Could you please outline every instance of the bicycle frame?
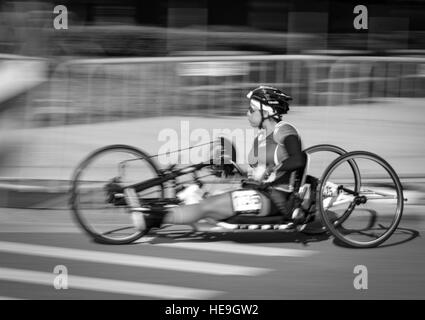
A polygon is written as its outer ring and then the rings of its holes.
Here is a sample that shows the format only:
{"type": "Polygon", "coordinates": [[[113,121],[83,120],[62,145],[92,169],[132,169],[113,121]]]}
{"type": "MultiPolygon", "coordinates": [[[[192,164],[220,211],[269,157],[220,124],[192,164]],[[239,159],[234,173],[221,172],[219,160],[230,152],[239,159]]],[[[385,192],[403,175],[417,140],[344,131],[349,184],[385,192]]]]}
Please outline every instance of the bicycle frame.
{"type": "MultiPolygon", "coordinates": [[[[136,192],[140,192],[155,186],[161,185],[165,182],[172,180],[180,176],[186,175],[191,173],[195,173],[202,168],[210,166],[210,164],[204,163],[199,164],[187,166],[183,168],[171,171],[167,173],[163,173],[160,177],[152,178],[142,182],[133,184],[126,187],[127,188],[133,188],[136,192]]],[[[197,183],[199,180],[195,175],[194,179],[197,183]]]]}

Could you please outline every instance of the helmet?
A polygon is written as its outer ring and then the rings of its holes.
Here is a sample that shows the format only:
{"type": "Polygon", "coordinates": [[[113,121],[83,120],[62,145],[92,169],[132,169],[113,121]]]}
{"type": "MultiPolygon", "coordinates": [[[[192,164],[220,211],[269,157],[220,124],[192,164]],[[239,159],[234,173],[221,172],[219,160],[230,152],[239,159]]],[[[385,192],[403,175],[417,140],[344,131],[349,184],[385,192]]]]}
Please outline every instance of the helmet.
{"type": "Polygon", "coordinates": [[[279,115],[286,114],[289,110],[289,106],[288,101],[292,100],[292,97],[284,93],[280,90],[273,87],[267,86],[260,86],[247,94],[247,98],[257,100],[261,105],[262,109],[274,113],[274,115],[279,115]]]}

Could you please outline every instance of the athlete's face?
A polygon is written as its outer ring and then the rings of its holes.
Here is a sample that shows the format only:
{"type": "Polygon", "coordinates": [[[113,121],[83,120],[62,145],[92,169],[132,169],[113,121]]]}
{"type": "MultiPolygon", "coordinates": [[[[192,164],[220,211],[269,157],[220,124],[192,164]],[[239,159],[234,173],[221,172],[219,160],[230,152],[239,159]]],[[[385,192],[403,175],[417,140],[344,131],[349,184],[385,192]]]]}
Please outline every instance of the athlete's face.
{"type": "Polygon", "coordinates": [[[247,114],[248,120],[251,126],[254,127],[259,127],[261,122],[261,120],[260,107],[258,102],[254,100],[252,100],[251,99],[250,104],[247,114]]]}

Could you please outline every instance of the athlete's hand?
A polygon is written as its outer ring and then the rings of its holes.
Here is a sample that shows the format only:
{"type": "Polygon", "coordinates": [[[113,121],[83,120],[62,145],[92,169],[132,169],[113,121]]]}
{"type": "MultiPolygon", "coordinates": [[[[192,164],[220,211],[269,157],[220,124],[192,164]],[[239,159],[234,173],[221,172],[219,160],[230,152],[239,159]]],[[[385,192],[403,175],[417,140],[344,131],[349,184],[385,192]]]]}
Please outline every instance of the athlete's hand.
{"type": "Polygon", "coordinates": [[[265,181],[266,183],[270,183],[276,180],[276,172],[274,171],[272,171],[269,175],[265,181]]]}
{"type": "Polygon", "coordinates": [[[281,167],[281,164],[278,165],[274,167],[269,168],[267,175],[264,181],[265,182],[270,184],[276,181],[276,179],[280,178],[282,174],[283,173],[279,171],[281,167]]]}
{"type": "Polygon", "coordinates": [[[224,164],[223,167],[223,173],[225,177],[232,176],[235,174],[235,169],[234,171],[235,167],[231,164],[224,164]]]}
{"type": "Polygon", "coordinates": [[[253,168],[250,178],[257,181],[263,181],[263,180],[267,173],[267,169],[266,166],[262,165],[258,165],[257,167],[253,168]]]}

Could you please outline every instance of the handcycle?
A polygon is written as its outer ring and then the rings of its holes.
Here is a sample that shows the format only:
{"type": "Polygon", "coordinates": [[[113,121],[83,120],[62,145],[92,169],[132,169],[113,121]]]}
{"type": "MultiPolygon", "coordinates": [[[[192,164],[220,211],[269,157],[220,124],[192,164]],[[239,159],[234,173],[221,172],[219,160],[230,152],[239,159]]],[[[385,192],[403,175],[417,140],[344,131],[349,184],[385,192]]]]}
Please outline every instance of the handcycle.
{"type": "MultiPolygon", "coordinates": [[[[286,232],[327,233],[337,239],[346,246],[358,248],[370,248],[378,246],[390,238],[397,228],[402,216],[404,205],[403,189],[398,176],[389,163],[376,154],[365,151],[355,151],[349,152],[338,146],[327,144],[319,144],[303,150],[307,155],[307,165],[303,169],[296,172],[292,195],[293,210],[303,210],[305,214],[302,220],[283,224],[280,216],[254,217],[250,215],[240,214],[226,221],[213,221],[211,228],[200,230],[196,224],[191,225],[193,233],[262,232],[286,232]],[[333,154],[336,158],[327,165],[320,178],[316,178],[309,173],[313,163],[312,156],[321,153],[333,154]],[[314,222],[320,226],[308,229],[314,222]]],[[[176,195],[185,185],[194,183],[201,186],[218,184],[235,185],[234,176],[242,180],[242,184],[236,184],[235,190],[246,187],[264,190],[270,185],[250,181],[246,178],[246,174],[236,162],[236,149],[233,143],[227,139],[221,137],[208,143],[215,155],[205,161],[181,167],[172,165],[161,170],[154,159],[160,155],[150,155],[139,149],[126,145],[112,145],[101,148],[88,155],[77,167],[73,175],[70,193],[70,207],[77,222],[89,236],[98,242],[109,244],[129,244],[148,234],[158,234],[161,228],[152,230],[139,230],[133,225],[130,215],[135,210],[142,211],[146,208],[136,208],[131,203],[128,191],[147,207],[161,207],[181,205],[181,201],[176,195]],[[181,180],[184,176],[187,180],[181,180]]]]}

